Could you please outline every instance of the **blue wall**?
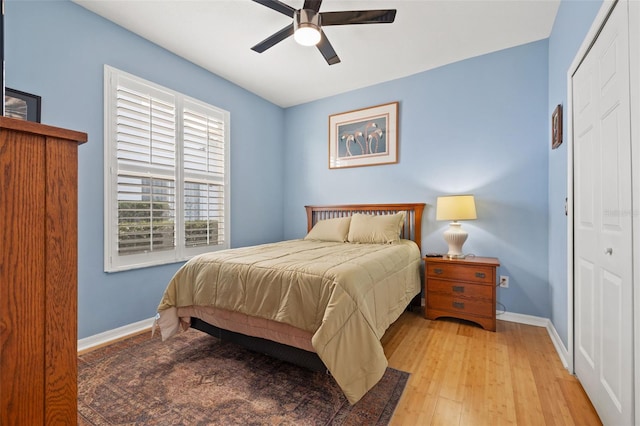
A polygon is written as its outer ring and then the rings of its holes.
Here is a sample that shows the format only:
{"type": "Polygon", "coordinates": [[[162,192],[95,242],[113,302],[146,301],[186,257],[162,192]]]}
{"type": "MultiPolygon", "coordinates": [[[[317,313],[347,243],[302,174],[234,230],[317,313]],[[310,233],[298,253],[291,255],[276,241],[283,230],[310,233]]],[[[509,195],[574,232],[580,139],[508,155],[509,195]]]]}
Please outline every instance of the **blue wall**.
{"type": "Polygon", "coordinates": [[[478,220],[463,223],[470,235],[463,250],[479,255],[500,257],[500,273],[510,276],[510,288],[498,290],[498,299],[508,311],[545,317],[550,315],[548,280],[548,178],[547,83],[548,57],[547,40],[525,45],[470,59],[401,79],[287,109],[285,115],[285,239],[304,236],[305,220],[302,208],[305,204],[394,202],[425,202],[429,204],[426,215],[426,228],[423,233],[423,251],[447,251],[442,235],[449,223],[435,221],[434,205],[438,194],[473,193],[476,197],[478,220]],[[399,101],[399,164],[334,170],[328,170],[327,117],[332,114],[384,103],[399,101]]]}
{"type": "Polygon", "coordinates": [[[563,144],[555,150],[548,149],[549,165],[549,280],[551,311],[551,319],[566,348],[568,340],[567,237],[567,218],[565,214],[565,199],[567,195],[567,115],[567,72],[595,17],[602,4],[601,0],[583,0],[581,1],[563,1],[560,6],[549,41],[549,100],[547,108],[548,128],[550,128],[550,118],[553,111],[558,104],[564,105],[563,124],[563,144]]]}
{"type": "Polygon", "coordinates": [[[42,96],[42,123],[87,132],[90,140],[79,148],[79,253],[78,257],[79,299],[78,335],[82,338],[154,316],[163,290],[179,264],[109,274],[103,273],[103,151],[103,65],[107,64],[230,111],[231,119],[231,245],[236,246],[280,240],[282,236],[283,174],[282,145],[284,114],[282,109],[202,69],[68,1],[38,1],[8,0],[5,4],[5,34],[6,86],[42,96]],[[260,221],[256,221],[254,211],[264,211],[260,221]]]}

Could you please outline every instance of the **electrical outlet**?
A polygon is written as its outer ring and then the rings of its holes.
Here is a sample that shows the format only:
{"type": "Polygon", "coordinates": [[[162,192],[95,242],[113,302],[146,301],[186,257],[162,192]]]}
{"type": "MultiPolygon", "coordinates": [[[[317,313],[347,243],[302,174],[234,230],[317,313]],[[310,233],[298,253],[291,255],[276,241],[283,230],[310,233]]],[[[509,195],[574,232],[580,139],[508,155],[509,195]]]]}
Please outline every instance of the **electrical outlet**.
{"type": "Polygon", "coordinates": [[[500,276],[499,286],[503,288],[508,288],[509,286],[509,277],[507,276],[500,276]]]}

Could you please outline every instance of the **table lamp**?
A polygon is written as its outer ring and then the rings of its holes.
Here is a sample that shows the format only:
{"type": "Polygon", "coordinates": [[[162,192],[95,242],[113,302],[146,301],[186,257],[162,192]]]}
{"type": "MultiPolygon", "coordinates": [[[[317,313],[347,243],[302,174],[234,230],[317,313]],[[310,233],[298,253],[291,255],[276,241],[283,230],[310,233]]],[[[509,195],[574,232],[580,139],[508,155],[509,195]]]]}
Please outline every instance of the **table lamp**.
{"type": "Polygon", "coordinates": [[[444,233],[444,238],[448,245],[449,249],[447,255],[448,258],[464,258],[462,247],[468,236],[468,233],[462,229],[459,220],[471,220],[477,218],[474,197],[473,195],[453,195],[451,196],[443,196],[437,197],[436,214],[436,220],[451,220],[449,227],[444,233]]]}

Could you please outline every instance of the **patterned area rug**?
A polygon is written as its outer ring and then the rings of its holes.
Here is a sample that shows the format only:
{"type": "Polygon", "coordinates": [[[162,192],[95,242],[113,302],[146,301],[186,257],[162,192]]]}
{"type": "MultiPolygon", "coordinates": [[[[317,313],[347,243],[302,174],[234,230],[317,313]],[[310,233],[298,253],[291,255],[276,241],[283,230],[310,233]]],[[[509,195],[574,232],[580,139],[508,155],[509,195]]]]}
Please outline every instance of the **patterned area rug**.
{"type": "Polygon", "coordinates": [[[249,351],[233,343],[223,341],[196,330],[189,330],[163,342],[147,333],[136,336],[80,356],[78,366],[78,424],[83,425],[287,425],[387,425],[406,384],[409,374],[388,368],[382,380],[355,405],[350,405],[333,379],[328,374],[315,372],[257,353],[249,351]]]}

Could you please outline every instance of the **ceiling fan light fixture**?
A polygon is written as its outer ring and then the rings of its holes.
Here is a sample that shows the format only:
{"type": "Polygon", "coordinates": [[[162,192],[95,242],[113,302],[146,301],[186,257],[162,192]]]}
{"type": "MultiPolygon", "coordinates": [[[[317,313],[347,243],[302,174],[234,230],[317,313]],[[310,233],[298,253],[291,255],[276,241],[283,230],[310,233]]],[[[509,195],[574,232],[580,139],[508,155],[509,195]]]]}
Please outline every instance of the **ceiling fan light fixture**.
{"type": "Polygon", "coordinates": [[[358,24],[381,24],[394,22],[397,10],[392,9],[319,12],[323,0],[304,0],[302,9],[297,10],[279,0],[252,0],[290,18],[294,21],[251,48],[255,52],[261,53],[293,35],[295,40],[300,45],[310,46],[315,45],[324,58],[328,65],[334,65],[340,63],[340,59],[321,26],[334,26],[358,24]]]}
{"type": "Polygon", "coordinates": [[[304,46],[311,46],[315,45],[319,42],[321,37],[318,29],[308,26],[310,27],[301,27],[296,30],[294,34],[294,38],[297,43],[304,46]]]}
{"type": "Polygon", "coordinates": [[[295,11],[294,22],[294,38],[297,43],[306,46],[311,46],[316,45],[321,41],[320,22],[320,16],[321,15],[312,10],[303,9],[295,11]]]}

